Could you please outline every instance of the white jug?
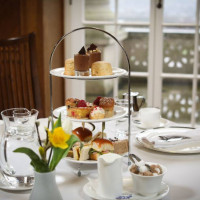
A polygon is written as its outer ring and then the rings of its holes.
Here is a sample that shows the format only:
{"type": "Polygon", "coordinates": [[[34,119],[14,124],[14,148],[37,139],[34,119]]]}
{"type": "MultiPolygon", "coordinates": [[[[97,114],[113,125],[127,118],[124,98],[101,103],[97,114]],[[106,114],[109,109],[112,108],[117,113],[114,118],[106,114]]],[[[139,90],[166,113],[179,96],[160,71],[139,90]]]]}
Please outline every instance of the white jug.
{"type": "Polygon", "coordinates": [[[123,186],[122,183],[122,156],[113,153],[110,153],[102,155],[98,158],[98,191],[99,195],[105,198],[109,198],[112,199],[117,197],[121,195],[123,186]]]}

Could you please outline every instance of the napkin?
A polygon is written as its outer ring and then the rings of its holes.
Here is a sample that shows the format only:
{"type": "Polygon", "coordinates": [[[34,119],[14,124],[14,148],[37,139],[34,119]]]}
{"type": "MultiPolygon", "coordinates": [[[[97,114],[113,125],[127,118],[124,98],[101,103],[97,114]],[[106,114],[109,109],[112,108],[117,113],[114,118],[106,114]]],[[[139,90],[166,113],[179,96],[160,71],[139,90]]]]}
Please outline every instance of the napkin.
{"type": "Polygon", "coordinates": [[[192,130],[184,132],[177,132],[171,133],[171,131],[169,135],[169,133],[164,133],[160,134],[161,137],[162,136],[179,136],[190,137],[186,139],[168,140],[169,141],[163,140],[159,137],[159,136],[159,134],[154,132],[154,133],[149,134],[148,137],[143,137],[142,140],[145,143],[149,145],[154,147],[155,148],[168,148],[179,147],[183,147],[195,145],[200,145],[200,128],[198,129],[192,130]]]}

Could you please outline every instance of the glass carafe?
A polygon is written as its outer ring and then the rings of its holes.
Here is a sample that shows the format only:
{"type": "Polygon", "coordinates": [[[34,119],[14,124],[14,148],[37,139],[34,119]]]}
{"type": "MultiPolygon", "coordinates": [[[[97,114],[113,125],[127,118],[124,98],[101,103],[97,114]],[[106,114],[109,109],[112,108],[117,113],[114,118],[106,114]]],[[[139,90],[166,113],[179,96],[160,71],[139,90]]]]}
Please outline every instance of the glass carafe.
{"type": "Polygon", "coordinates": [[[33,168],[30,163],[31,161],[27,155],[20,153],[12,152],[16,149],[20,147],[26,147],[30,148],[34,151],[37,151],[39,147],[36,134],[35,122],[38,115],[38,111],[34,109],[30,111],[25,108],[11,108],[13,109],[8,109],[1,112],[2,118],[5,124],[5,131],[2,137],[1,142],[0,157],[0,161],[1,171],[8,182],[14,186],[28,185],[32,185],[34,180],[33,172],[33,168]]]}

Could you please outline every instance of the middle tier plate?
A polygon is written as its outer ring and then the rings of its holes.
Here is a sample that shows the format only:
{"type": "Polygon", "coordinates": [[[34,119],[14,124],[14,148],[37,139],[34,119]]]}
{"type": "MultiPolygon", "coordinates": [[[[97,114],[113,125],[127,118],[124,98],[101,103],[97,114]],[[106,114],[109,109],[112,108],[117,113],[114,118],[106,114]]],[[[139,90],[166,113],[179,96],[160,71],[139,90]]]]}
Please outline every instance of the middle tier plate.
{"type": "MultiPolygon", "coordinates": [[[[115,104],[114,109],[114,114],[113,116],[109,118],[105,118],[96,120],[86,119],[78,119],[70,117],[69,117],[72,121],[77,122],[90,122],[94,123],[99,122],[104,122],[114,120],[116,120],[125,116],[128,114],[128,109],[123,107],[117,106],[115,104]]],[[[67,114],[66,106],[61,106],[63,107],[56,108],[53,112],[54,117],[58,118],[60,113],[61,113],[61,118],[64,119],[67,117],[68,117],[67,114]]]]}

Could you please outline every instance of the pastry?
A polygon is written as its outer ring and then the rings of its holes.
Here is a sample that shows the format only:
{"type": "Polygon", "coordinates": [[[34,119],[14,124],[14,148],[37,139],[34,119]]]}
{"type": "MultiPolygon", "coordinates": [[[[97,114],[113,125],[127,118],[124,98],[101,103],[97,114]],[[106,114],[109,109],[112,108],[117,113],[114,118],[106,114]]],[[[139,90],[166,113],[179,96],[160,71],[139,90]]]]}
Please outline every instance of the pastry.
{"type": "Polygon", "coordinates": [[[98,62],[94,62],[91,67],[91,72],[92,76],[101,76],[112,75],[112,68],[110,63],[103,61],[96,61],[98,62]]]}
{"type": "Polygon", "coordinates": [[[75,75],[74,64],[74,59],[72,58],[65,60],[65,68],[64,75],[73,76],[75,75]]]}
{"type": "Polygon", "coordinates": [[[67,114],[70,118],[71,117],[78,119],[89,118],[90,112],[92,111],[93,107],[75,107],[73,108],[69,108],[67,112],[67,114]]]}
{"type": "Polygon", "coordinates": [[[93,44],[92,43],[88,49],[87,48],[87,53],[89,56],[89,66],[91,69],[92,64],[97,61],[101,61],[101,52],[97,47],[97,46],[93,44]]]}
{"type": "Polygon", "coordinates": [[[67,100],[66,98],[65,104],[67,108],[69,108],[76,107],[79,101],[79,99],[74,98],[76,99],[72,98],[68,98],[67,100]]]}
{"type": "Polygon", "coordinates": [[[104,97],[100,98],[99,102],[99,106],[103,108],[105,111],[105,118],[108,118],[113,116],[114,114],[114,99],[110,97],[104,97]]]}
{"type": "Polygon", "coordinates": [[[89,118],[92,119],[103,119],[105,116],[105,110],[103,108],[96,106],[98,107],[94,107],[93,109],[90,113],[89,118]]]}
{"type": "Polygon", "coordinates": [[[82,47],[82,49],[77,53],[79,54],[75,54],[74,57],[74,65],[75,71],[81,72],[85,72],[85,75],[89,75],[89,55],[87,55],[84,47],[82,47]]]}
{"type": "Polygon", "coordinates": [[[76,135],[80,140],[80,141],[87,142],[91,140],[92,138],[92,131],[89,130],[89,129],[81,127],[79,127],[75,129],[72,131],[72,134],[76,135]]]}
{"type": "Polygon", "coordinates": [[[83,100],[81,100],[70,98],[66,100],[67,112],[67,116],[79,119],[85,118],[89,118],[89,115],[90,113],[93,108],[93,106],[87,106],[87,103],[83,100]]]}

